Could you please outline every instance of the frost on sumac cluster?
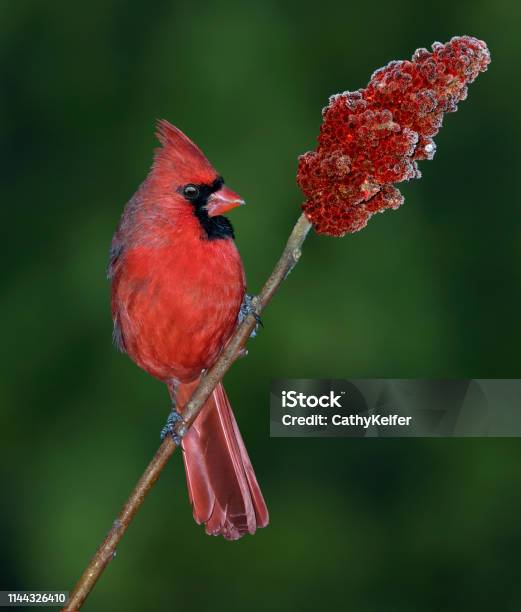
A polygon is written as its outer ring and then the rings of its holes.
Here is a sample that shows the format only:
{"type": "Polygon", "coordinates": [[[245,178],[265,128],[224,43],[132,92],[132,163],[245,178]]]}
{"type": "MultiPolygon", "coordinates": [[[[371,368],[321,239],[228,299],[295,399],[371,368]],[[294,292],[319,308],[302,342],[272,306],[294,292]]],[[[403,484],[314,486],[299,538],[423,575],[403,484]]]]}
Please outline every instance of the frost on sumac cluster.
{"type": "Polygon", "coordinates": [[[423,159],[432,159],[436,148],[432,138],[441,127],[444,113],[457,110],[457,103],[467,97],[467,87],[490,63],[490,55],[485,43],[473,37],[454,37],[448,44],[434,43],[431,52],[424,48],[416,50],[411,61],[394,61],[374,72],[366,89],[334,95],[325,109],[316,151],[306,153],[299,158],[297,181],[306,198],[302,208],[318,233],[339,236],[362,229],[373,214],[389,208],[396,209],[403,203],[401,192],[392,184],[422,176],[416,162],[423,159]]]}

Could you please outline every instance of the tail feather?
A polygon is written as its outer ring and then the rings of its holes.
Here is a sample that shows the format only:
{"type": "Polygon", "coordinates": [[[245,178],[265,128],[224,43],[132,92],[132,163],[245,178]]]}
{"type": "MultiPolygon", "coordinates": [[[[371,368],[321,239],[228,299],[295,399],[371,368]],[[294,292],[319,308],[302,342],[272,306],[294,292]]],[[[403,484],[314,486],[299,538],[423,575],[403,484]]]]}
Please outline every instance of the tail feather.
{"type": "MultiPolygon", "coordinates": [[[[246,533],[254,534],[257,528],[267,526],[269,519],[268,512],[244,444],[227,397],[220,383],[216,388],[182,442],[183,454],[190,501],[193,507],[194,518],[198,524],[205,523],[207,533],[211,535],[222,535],[227,539],[236,540],[246,533]]],[[[197,383],[181,384],[176,391],[176,397],[180,410],[189,398],[197,383]]]]}

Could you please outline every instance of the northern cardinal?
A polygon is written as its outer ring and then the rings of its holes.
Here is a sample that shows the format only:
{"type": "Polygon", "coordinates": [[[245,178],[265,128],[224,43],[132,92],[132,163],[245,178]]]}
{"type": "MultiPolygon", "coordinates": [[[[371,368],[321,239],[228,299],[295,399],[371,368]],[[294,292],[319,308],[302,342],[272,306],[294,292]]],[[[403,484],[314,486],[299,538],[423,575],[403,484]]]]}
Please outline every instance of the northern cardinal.
{"type": "MultiPolygon", "coordinates": [[[[174,408],[181,411],[204,371],[213,364],[237,325],[239,312],[245,296],[245,277],[240,256],[235,245],[232,225],[222,214],[245,203],[238,195],[229,189],[199,148],[176,127],[164,120],[158,123],[157,136],[162,146],[156,150],[152,167],[146,179],[126,206],[112,241],[108,273],[111,284],[115,345],[145,371],[167,384],[174,408]]],[[[268,524],[268,512],[224,388],[219,383],[188,432],[181,441],[189,494],[195,520],[206,525],[206,532],[233,540],[268,524]]]]}

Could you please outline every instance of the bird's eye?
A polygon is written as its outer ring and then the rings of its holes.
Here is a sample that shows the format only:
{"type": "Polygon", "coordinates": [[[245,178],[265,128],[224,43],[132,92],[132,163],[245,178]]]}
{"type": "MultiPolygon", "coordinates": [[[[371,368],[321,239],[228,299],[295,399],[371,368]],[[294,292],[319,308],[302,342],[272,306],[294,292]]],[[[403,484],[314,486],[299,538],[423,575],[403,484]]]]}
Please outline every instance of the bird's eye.
{"type": "Polygon", "coordinates": [[[192,184],[189,184],[185,186],[183,190],[183,194],[187,199],[194,200],[199,196],[199,191],[198,187],[192,184]]]}

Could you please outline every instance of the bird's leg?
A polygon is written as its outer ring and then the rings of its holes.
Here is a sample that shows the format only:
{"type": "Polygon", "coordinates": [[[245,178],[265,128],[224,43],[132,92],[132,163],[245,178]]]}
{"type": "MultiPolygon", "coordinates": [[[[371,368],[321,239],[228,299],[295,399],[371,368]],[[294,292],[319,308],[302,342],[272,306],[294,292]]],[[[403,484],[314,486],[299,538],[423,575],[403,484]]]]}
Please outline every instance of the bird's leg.
{"type": "Polygon", "coordinates": [[[162,429],[160,435],[161,440],[162,442],[167,435],[171,435],[174,442],[179,447],[181,443],[181,438],[175,431],[175,427],[176,423],[183,420],[182,415],[178,412],[176,408],[175,391],[177,385],[173,382],[172,389],[172,409],[168,417],[165,425],[162,429]]]}
{"type": "Polygon", "coordinates": [[[170,434],[174,443],[179,447],[181,443],[181,437],[176,433],[174,428],[176,423],[183,420],[181,414],[174,408],[170,413],[168,417],[165,425],[162,429],[160,435],[161,441],[163,441],[166,436],[170,434]]]}
{"type": "Polygon", "coordinates": [[[255,327],[251,334],[251,337],[255,337],[257,333],[259,326],[263,327],[263,323],[259,314],[257,314],[254,302],[254,297],[250,294],[245,294],[244,298],[239,311],[238,320],[238,325],[240,325],[249,314],[253,314],[253,315],[257,322],[255,327]]]}

